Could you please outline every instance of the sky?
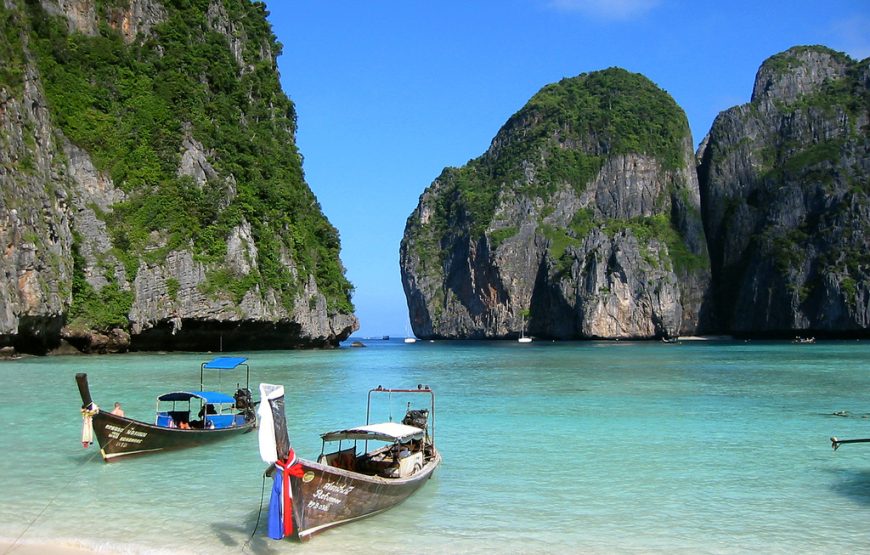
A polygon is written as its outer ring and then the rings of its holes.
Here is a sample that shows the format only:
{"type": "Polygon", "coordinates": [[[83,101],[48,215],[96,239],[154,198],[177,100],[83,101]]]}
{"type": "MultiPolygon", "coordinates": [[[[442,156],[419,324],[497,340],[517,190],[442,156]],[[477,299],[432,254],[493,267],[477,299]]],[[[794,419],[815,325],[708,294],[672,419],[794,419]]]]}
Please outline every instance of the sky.
{"type": "Polygon", "coordinates": [[[484,153],[500,127],[542,87],[566,77],[616,66],[645,75],[672,96],[685,112],[697,147],[720,111],[749,101],[756,72],[764,60],[795,45],[822,44],[861,60],[870,56],[870,0],[809,0],[704,2],[668,0],[443,0],[426,2],[410,0],[267,0],[274,34],[284,46],[278,63],[283,90],[296,105],[298,120],[297,144],[304,159],[306,181],[342,238],[342,260],[355,290],[353,298],[360,324],[356,337],[404,336],[410,334],[408,311],[399,270],[399,247],[407,218],[416,207],[420,196],[445,167],[459,167],[484,153]]]}

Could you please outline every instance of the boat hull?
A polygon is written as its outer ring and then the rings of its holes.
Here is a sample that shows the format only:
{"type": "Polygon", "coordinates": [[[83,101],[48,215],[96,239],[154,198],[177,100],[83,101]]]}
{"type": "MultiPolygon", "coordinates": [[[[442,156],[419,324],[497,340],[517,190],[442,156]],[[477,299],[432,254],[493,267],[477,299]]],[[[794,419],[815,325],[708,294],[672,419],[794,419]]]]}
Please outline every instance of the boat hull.
{"type": "Polygon", "coordinates": [[[100,409],[93,417],[93,426],[94,434],[100,446],[101,454],[105,461],[111,461],[121,457],[136,456],[140,455],[199,446],[213,443],[252,431],[255,427],[257,420],[248,420],[245,424],[228,428],[212,429],[181,429],[158,426],[141,421],[112,414],[100,409]]]}
{"type": "Polygon", "coordinates": [[[301,477],[290,476],[290,480],[293,496],[294,537],[304,542],[323,530],[382,512],[397,505],[409,497],[430,479],[442,459],[436,450],[426,464],[411,476],[406,478],[385,478],[352,472],[306,460],[298,459],[304,470],[301,477]]]}

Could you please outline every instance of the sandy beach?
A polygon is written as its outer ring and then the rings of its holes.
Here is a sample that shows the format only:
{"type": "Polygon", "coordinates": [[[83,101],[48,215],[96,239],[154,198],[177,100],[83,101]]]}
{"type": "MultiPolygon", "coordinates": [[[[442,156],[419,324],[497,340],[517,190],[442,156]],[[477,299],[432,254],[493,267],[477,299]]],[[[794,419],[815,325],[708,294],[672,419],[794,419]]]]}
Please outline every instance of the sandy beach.
{"type": "MultiPolygon", "coordinates": [[[[78,546],[70,545],[65,545],[61,543],[52,544],[46,543],[24,543],[0,542],[0,552],[4,555],[79,555],[98,553],[98,552],[78,546]]],[[[110,551],[99,552],[102,553],[110,553],[110,551]]]]}

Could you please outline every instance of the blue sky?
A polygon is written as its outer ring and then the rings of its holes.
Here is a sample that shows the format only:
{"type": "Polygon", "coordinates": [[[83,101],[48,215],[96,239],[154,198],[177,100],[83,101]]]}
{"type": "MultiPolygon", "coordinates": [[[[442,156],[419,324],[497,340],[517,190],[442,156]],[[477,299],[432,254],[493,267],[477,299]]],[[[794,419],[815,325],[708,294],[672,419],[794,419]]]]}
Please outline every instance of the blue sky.
{"type": "Polygon", "coordinates": [[[278,61],[283,89],[296,105],[299,126],[297,137],[307,181],[342,240],[342,259],[356,291],[353,298],[361,324],[357,336],[405,335],[408,317],[398,263],[399,245],[407,219],[427,186],[448,166],[460,166],[484,153],[499,128],[542,87],[566,77],[615,66],[643,74],[672,95],[686,113],[697,146],[720,111],[748,101],[757,69],[765,59],[794,45],[822,44],[860,59],[870,56],[870,4],[867,0],[698,2],[663,0],[446,0],[431,3],[408,0],[301,0],[267,2],[274,33],[285,49],[278,61]]]}

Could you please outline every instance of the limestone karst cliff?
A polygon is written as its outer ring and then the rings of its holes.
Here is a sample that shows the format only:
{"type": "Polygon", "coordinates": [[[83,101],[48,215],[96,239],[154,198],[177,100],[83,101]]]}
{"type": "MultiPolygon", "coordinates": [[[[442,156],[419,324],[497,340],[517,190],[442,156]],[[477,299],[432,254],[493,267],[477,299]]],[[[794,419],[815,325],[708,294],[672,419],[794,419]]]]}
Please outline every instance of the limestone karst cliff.
{"type": "Polygon", "coordinates": [[[857,62],[826,47],[796,47],[767,59],[758,70],[750,102],[719,114],[698,152],[699,174],[704,221],[712,265],[718,329],[739,334],[791,335],[795,332],[847,336],[851,334],[865,335],[870,327],[870,87],[870,60],[857,62]]]}
{"type": "Polygon", "coordinates": [[[493,338],[518,336],[523,325],[532,336],[557,338],[652,338],[699,332],[705,324],[705,296],[709,283],[709,262],[700,216],[700,201],[690,132],[684,114],[669,95],[642,76],[615,68],[582,75],[544,87],[499,130],[487,152],[460,168],[447,168],[424,192],[415,211],[409,216],[400,250],[401,273],[414,333],[422,338],[493,338]]]}
{"type": "Polygon", "coordinates": [[[0,346],[27,352],[47,352],[64,340],[84,351],[140,349],[253,349],[336,345],[358,327],[350,297],[352,289],[339,259],[340,241],[305,182],[295,140],[295,108],[280,88],[275,60],[280,51],[261,3],[242,0],[205,0],[181,3],[141,0],[110,2],[98,0],[0,1],[0,242],[0,346]]]}
{"type": "Polygon", "coordinates": [[[425,192],[408,221],[400,252],[402,276],[415,333],[424,337],[511,337],[525,324],[528,334],[558,338],[638,338],[704,332],[757,336],[827,335],[833,337],[867,337],[870,321],[870,60],[858,61],[824,47],[796,47],[764,61],[757,75],[751,101],[720,114],[698,151],[695,169],[688,157],[690,140],[681,111],[669,97],[643,78],[617,69],[587,74],[545,87],[497,133],[488,152],[463,167],[446,169],[425,192]]]}

